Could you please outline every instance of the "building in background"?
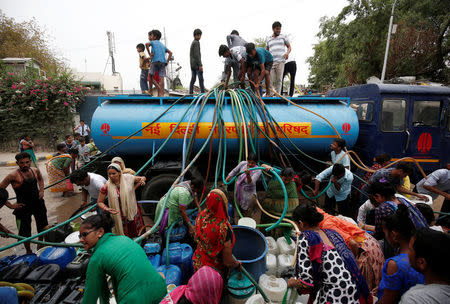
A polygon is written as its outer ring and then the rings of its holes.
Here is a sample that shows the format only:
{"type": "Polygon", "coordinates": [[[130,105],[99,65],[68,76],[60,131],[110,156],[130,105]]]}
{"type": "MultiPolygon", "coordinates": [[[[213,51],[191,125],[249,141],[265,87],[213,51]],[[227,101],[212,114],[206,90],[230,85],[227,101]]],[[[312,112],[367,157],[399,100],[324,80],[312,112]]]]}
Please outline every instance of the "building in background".
{"type": "Polygon", "coordinates": [[[13,72],[17,73],[24,72],[28,70],[36,70],[39,74],[40,75],[45,75],[45,72],[41,70],[42,66],[43,65],[36,60],[32,58],[3,58],[1,60],[4,65],[11,68],[13,72]]]}

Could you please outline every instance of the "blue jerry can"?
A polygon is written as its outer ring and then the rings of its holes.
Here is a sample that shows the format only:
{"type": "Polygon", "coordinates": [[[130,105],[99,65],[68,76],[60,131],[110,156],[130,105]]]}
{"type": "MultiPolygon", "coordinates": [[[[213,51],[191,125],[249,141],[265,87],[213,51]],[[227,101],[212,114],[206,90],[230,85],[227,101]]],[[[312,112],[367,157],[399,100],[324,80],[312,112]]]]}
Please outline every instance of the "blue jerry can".
{"type": "MultiPolygon", "coordinates": [[[[182,225],[178,225],[178,226],[173,227],[170,234],[170,242],[178,242],[184,238],[187,232],[187,230],[186,226],[182,225]]],[[[165,236],[167,239],[167,231],[166,229],[165,236]]]]}
{"type": "Polygon", "coordinates": [[[165,278],[166,285],[175,284],[173,285],[180,286],[181,284],[181,277],[182,275],[181,271],[179,267],[175,265],[168,265],[170,266],[160,265],[156,270],[164,274],[165,278]]]}
{"type": "Polygon", "coordinates": [[[76,256],[76,250],[72,247],[65,248],[61,247],[50,247],[45,249],[39,257],[39,265],[51,264],[55,264],[60,265],[61,269],[65,269],[66,265],[73,261],[76,256]]]}
{"type": "Polygon", "coordinates": [[[156,254],[154,255],[150,255],[148,256],[148,260],[150,261],[154,268],[156,268],[160,266],[161,262],[161,256],[160,254],[156,254]]]}
{"type": "MultiPolygon", "coordinates": [[[[169,260],[170,264],[177,265],[181,269],[182,273],[182,283],[186,283],[192,274],[193,272],[193,263],[192,261],[193,251],[190,245],[182,243],[177,242],[175,243],[169,243],[169,260]]],[[[164,260],[166,256],[166,248],[163,252],[162,259],[164,260]]]]}

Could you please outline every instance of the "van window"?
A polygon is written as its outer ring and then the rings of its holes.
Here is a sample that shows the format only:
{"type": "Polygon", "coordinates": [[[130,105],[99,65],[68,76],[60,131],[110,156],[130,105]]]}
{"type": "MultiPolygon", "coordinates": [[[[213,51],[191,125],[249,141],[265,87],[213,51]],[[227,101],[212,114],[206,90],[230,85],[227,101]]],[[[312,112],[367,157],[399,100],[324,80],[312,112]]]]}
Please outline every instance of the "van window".
{"type": "Polygon", "coordinates": [[[355,110],[356,113],[359,121],[372,121],[373,117],[373,108],[374,106],[372,102],[366,102],[358,103],[360,102],[356,103],[351,103],[351,107],[355,110]]]}
{"type": "Polygon", "coordinates": [[[440,101],[414,101],[413,126],[437,126],[439,122],[439,117],[440,101]]]}
{"type": "Polygon", "coordinates": [[[406,101],[401,99],[384,99],[382,105],[381,126],[381,130],[387,132],[400,132],[405,130],[406,105],[406,101]]]}

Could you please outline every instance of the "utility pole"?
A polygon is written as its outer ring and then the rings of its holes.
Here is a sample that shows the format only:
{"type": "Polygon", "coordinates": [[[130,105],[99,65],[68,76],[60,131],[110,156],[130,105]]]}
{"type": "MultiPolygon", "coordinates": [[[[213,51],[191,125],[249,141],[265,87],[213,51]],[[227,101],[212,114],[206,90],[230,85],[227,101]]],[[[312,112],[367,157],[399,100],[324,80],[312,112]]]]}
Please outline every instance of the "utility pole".
{"type": "Polygon", "coordinates": [[[112,70],[112,74],[114,75],[116,74],[115,65],[114,55],[113,55],[115,52],[115,42],[114,33],[109,31],[107,31],[108,40],[109,50],[109,55],[111,58],[112,70]]]}
{"type": "Polygon", "coordinates": [[[392,8],[389,25],[388,34],[386,45],[384,60],[384,61],[381,78],[381,83],[384,83],[385,77],[386,68],[388,56],[390,41],[390,40],[392,29],[393,20],[395,7],[397,0],[394,0],[394,2],[392,6],[392,8]]]}

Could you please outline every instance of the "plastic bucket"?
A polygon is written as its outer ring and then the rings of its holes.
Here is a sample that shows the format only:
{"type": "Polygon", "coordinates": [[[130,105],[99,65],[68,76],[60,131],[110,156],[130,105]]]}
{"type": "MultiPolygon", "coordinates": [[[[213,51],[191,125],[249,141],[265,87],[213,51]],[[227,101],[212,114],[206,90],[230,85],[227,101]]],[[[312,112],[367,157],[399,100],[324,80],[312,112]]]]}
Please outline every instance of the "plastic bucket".
{"type": "Polygon", "coordinates": [[[268,244],[263,234],[259,230],[244,226],[233,226],[233,229],[236,241],[232,252],[236,259],[240,261],[245,269],[251,274],[256,281],[258,281],[260,276],[266,271],[266,261],[265,257],[268,251],[268,244]]]}

